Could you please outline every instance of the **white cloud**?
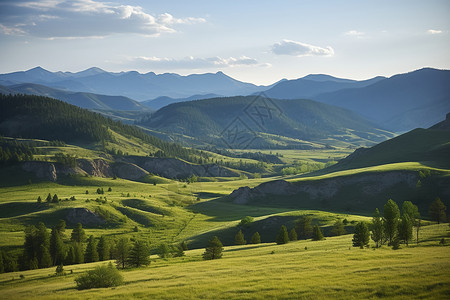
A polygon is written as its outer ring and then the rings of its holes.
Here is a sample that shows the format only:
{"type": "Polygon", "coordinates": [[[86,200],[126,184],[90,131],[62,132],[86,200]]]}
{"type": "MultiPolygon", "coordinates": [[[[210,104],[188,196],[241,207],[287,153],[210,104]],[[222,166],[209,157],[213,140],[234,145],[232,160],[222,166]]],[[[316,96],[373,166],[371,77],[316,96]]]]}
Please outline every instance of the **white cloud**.
{"type": "Polygon", "coordinates": [[[346,32],[345,31],[344,35],[349,36],[351,36],[359,38],[365,35],[365,34],[366,33],[355,30],[351,30],[346,32]]]}
{"type": "Polygon", "coordinates": [[[329,47],[329,46],[325,48],[304,43],[290,40],[285,40],[275,43],[272,47],[272,53],[279,55],[288,55],[300,57],[305,56],[333,56],[334,52],[333,48],[329,47]]]}
{"type": "Polygon", "coordinates": [[[443,32],[441,30],[437,30],[429,29],[428,31],[427,29],[427,34],[433,34],[431,35],[440,34],[443,32]]]}
{"type": "Polygon", "coordinates": [[[232,67],[245,66],[270,66],[267,64],[261,64],[256,60],[246,56],[242,56],[237,58],[233,57],[224,58],[218,57],[200,58],[191,56],[180,59],[161,57],[151,57],[142,56],[129,59],[135,66],[159,69],[200,69],[232,67]]]}
{"type": "Polygon", "coordinates": [[[22,0],[16,1],[7,0],[0,3],[0,30],[6,35],[29,35],[48,38],[98,37],[111,35],[117,33],[131,33],[149,36],[157,36],[163,33],[176,32],[174,26],[182,24],[193,24],[207,22],[202,18],[189,17],[185,18],[176,18],[168,13],[154,16],[145,11],[141,6],[121,5],[105,2],[100,2],[92,0],[59,0],[33,1],[22,0]]]}

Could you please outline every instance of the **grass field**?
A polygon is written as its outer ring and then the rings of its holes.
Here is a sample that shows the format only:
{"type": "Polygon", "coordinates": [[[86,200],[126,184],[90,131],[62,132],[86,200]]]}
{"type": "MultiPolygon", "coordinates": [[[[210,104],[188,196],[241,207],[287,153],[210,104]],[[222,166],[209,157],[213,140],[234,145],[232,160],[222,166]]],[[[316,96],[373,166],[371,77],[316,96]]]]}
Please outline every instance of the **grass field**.
{"type": "Polygon", "coordinates": [[[1,297],[5,299],[128,299],[132,298],[157,299],[282,299],[290,298],[301,299],[322,299],[326,298],[357,299],[383,298],[388,299],[448,299],[450,295],[450,278],[448,271],[450,264],[450,247],[438,245],[441,237],[450,238],[448,224],[427,226],[422,228],[422,242],[419,246],[413,245],[395,251],[385,246],[379,249],[361,249],[351,247],[351,235],[327,238],[323,241],[302,241],[292,242],[285,245],[264,244],[226,247],[222,259],[213,261],[203,261],[201,257],[202,249],[187,251],[185,257],[169,259],[153,258],[150,267],[121,271],[124,277],[125,285],[114,288],[95,289],[82,291],[76,290],[74,278],[83,272],[105,262],[70,266],[65,266],[67,276],[54,276],[55,268],[0,274],[1,297]]]}

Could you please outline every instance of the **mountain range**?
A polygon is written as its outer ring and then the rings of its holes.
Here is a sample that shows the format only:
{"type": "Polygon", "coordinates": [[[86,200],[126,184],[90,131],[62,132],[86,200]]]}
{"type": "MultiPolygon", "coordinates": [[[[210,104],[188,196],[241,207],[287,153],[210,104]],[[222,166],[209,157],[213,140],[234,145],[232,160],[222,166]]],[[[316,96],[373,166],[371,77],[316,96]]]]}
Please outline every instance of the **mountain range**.
{"type": "Polygon", "coordinates": [[[77,73],[65,72],[52,72],[38,67],[31,70],[0,75],[0,93],[23,93],[50,96],[84,108],[97,110],[134,111],[147,111],[147,107],[157,110],[169,104],[216,97],[243,95],[260,95],[265,98],[286,99],[309,99],[351,110],[371,121],[378,127],[394,132],[403,132],[419,127],[426,128],[442,120],[450,109],[450,71],[426,68],[403,74],[399,74],[388,78],[379,76],[371,79],[360,81],[338,78],[323,74],[314,74],[293,80],[282,80],[268,86],[258,86],[233,79],[221,72],[183,76],[169,73],[161,74],[150,73],[142,74],[135,71],[115,73],[107,72],[98,68],[91,68],[77,73]],[[140,103],[131,99],[144,100],[140,103]]]}

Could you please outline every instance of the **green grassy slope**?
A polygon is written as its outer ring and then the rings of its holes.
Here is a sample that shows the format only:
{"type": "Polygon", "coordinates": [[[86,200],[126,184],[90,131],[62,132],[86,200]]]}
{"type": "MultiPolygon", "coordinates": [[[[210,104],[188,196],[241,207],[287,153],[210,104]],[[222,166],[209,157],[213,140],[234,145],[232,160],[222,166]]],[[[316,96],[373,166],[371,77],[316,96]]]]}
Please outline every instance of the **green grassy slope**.
{"type": "Polygon", "coordinates": [[[153,257],[150,267],[121,271],[126,283],[120,287],[87,290],[81,291],[76,290],[74,280],[78,275],[103,263],[96,263],[65,267],[66,272],[74,272],[65,276],[54,276],[55,268],[0,274],[0,285],[3,297],[7,299],[58,299],[62,298],[81,299],[129,299],[133,298],[182,299],[268,299],[363,299],[377,298],[388,299],[446,299],[450,293],[450,278],[446,271],[450,266],[450,247],[438,245],[440,239],[449,237],[448,224],[422,227],[422,246],[403,247],[396,251],[386,247],[378,249],[360,249],[351,247],[351,235],[328,238],[324,241],[303,241],[293,242],[283,245],[266,244],[226,247],[222,259],[214,261],[201,261],[202,250],[187,251],[185,257],[166,260],[153,257]],[[19,279],[21,273],[25,278],[19,279]]]}

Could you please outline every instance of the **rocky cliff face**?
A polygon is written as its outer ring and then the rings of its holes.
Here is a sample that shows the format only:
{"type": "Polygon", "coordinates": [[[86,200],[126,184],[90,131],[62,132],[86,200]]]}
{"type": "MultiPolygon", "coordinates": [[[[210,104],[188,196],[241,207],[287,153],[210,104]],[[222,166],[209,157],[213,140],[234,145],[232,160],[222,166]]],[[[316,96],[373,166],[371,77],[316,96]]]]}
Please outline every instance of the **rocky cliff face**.
{"type": "Polygon", "coordinates": [[[344,189],[352,189],[352,187],[358,187],[358,191],[363,195],[374,195],[393,187],[400,183],[404,184],[412,188],[416,185],[418,178],[417,172],[393,171],[394,172],[372,173],[368,173],[349,176],[345,176],[315,180],[301,181],[293,183],[282,180],[273,181],[261,184],[251,189],[248,187],[242,187],[232,192],[229,196],[235,204],[246,204],[268,196],[285,196],[300,195],[312,200],[327,200],[331,199],[344,189]]]}
{"type": "Polygon", "coordinates": [[[46,180],[55,181],[57,180],[59,175],[87,174],[85,171],[78,167],[72,168],[64,166],[60,164],[48,162],[31,161],[29,162],[25,162],[21,164],[22,170],[29,172],[34,173],[36,177],[46,180]]]}
{"type": "Polygon", "coordinates": [[[66,219],[67,223],[71,224],[75,224],[80,223],[83,225],[90,225],[88,226],[101,225],[107,222],[102,218],[93,212],[88,209],[84,208],[73,208],[68,211],[68,212],[65,219],[66,219]]]}

